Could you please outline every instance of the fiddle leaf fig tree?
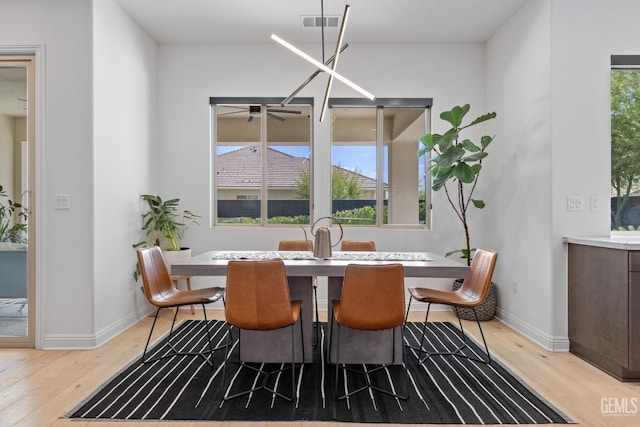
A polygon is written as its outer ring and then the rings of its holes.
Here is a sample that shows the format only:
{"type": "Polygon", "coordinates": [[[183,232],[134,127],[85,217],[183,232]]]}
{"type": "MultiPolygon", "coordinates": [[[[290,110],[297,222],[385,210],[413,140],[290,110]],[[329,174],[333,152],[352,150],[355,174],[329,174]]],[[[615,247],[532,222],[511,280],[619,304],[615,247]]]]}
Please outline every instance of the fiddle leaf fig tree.
{"type": "Polygon", "coordinates": [[[495,112],[485,114],[464,125],[462,121],[470,109],[470,104],[463,106],[455,106],[449,111],[445,111],[440,114],[440,118],[449,123],[451,127],[443,134],[428,133],[420,138],[421,145],[419,155],[431,154],[429,169],[432,179],[431,190],[436,191],[444,189],[448,201],[462,224],[465,233],[466,247],[449,252],[447,256],[456,253],[461,253],[461,257],[467,259],[467,264],[470,265],[472,252],[468,220],[468,209],[472,206],[479,209],[484,208],[485,204],[483,200],[472,198],[482,167],[482,160],[488,156],[486,149],[493,140],[493,136],[481,136],[479,144],[460,136],[463,130],[495,118],[495,112]]]}

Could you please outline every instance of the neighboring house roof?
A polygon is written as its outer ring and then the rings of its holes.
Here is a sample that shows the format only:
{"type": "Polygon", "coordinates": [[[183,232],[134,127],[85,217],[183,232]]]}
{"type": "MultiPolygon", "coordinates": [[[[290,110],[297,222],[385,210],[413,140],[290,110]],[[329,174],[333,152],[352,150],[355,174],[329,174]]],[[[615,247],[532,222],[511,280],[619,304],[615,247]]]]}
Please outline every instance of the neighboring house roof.
{"type": "MultiPolygon", "coordinates": [[[[255,188],[261,186],[260,157],[260,150],[253,147],[243,147],[217,156],[217,188],[255,188]]],[[[308,174],[310,159],[303,157],[296,157],[271,148],[267,148],[268,164],[268,184],[270,188],[278,188],[289,189],[297,187],[302,175],[308,174]]],[[[334,171],[341,171],[356,177],[361,187],[365,189],[375,189],[376,181],[368,177],[334,165],[334,171]]]]}

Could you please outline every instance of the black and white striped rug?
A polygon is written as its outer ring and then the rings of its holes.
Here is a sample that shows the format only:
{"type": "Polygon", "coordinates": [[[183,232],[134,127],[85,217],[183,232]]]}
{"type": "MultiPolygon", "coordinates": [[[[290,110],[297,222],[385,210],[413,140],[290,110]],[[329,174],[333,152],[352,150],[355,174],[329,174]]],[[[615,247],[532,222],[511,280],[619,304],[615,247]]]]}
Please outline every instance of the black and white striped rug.
{"type": "MultiPolygon", "coordinates": [[[[406,359],[409,379],[397,365],[378,372],[372,381],[387,388],[391,379],[397,380],[390,386],[409,390],[409,399],[404,401],[376,392],[365,391],[341,401],[334,399],[333,385],[335,365],[324,363],[324,346],[320,345],[314,350],[314,362],[297,371],[296,397],[292,403],[273,396],[271,392],[261,390],[249,395],[222,403],[223,386],[221,382],[224,351],[215,351],[213,369],[200,357],[177,357],[143,365],[136,359],[69,414],[69,418],[100,419],[200,420],[239,421],[285,421],[300,420],[410,424],[532,424],[571,423],[569,419],[538,395],[495,360],[487,365],[456,357],[434,357],[419,366],[413,351],[407,347],[406,359]]],[[[430,323],[429,340],[436,348],[456,346],[457,328],[453,323],[430,323]]],[[[201,321],[189,320],[180,325],[174,338],[191,346],[204,346],[201,321]]],[[[224,344],[226,329],[223,321],[209,321],[214,343],[224,344]]],[[[256,381],[256,373],[244,368],[235,378],[234,386],[250,385],[256,381]]],[[[420,324],[408,324],[404,342],[415,343],[419,334],[420,324]]],[[[287,395],[291,393],[290,373],[274,379],[287,395]]],[[[349,374],[347,387],[357,387],[360,375],[349,374]]],[[[158,343],[153,351],[164,351],[158,343]]],[[[235,362],[229,366],[237,369],[235,362]]],[[[228,380],[232,375],[227,371],[228,380]]]]}

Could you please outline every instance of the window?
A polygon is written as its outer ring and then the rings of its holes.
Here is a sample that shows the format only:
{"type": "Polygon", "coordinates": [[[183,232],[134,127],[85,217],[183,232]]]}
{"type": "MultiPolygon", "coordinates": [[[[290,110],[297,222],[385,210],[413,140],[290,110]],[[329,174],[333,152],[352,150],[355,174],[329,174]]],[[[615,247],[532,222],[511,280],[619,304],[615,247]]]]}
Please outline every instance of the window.
{"type": "Polygon", "coordinates": [[[611,60],[612,67],[610,80],[611,100],[611,231],[640,231],[640,56],[632,55],[612,55],[611,60]]]}
{"type": "Polygon", "coordinates": [[[213,144],[215,156],[213,184],[215,205],[215,224],[309,224],[310,218],[312,170],[311,163],[313,100],[309,98],[295,98],[285,107],[280,107],[281,98],[210,98],[212,112],[213,144]]]}
{"type": "Polygon", "coordinates": [[[428,183],[427,160],[425,156],[418,157],[419,138],[429,131],[431,99],[378,99],[372,102],[365,99],[331,99],[329,104],[331,108],[332,168],[332,215],[341,219],[342,225],[395,226],[405,225],[410,226],[430,224],[428,183]]]}

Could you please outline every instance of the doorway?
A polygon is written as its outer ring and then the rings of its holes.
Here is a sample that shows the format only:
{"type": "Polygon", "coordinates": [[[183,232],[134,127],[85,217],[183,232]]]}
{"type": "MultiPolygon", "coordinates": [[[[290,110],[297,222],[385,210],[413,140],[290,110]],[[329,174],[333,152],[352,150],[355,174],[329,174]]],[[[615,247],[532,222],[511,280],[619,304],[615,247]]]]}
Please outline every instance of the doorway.
{"type": "Polygon", "coordinates": [[[34,208],[35,160],[35,55],[1,55],[0,60],[0,323],[0,347],[35,347],[35,223],[33,219],[34,208]]]}

